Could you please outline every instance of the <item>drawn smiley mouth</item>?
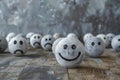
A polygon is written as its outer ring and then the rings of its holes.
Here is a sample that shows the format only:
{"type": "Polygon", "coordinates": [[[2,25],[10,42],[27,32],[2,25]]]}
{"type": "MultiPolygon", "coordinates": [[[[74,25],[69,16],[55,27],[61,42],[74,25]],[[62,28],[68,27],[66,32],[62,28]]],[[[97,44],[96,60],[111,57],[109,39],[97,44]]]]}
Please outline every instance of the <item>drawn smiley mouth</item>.
{"type": "Polygon", "coordinates": [[[17,52],[21,52],[19,53],[23,54],[25,53],[21,50],[19,49],[15,51],[14,54],[16,54],[17,52]]]}
{"type": "Polygon", "coordinates": [[[68,59],[62,56],[60,52],[59,55],[63,60],[68,61],[73,61],[77,59],[78,59],[81,54],[81,53],[80,51],[76,57],[72,59],[68,59]]]}
{"type": "Polygon", "coordinates": [[[47,43],[43,46],[46,47],[48,45],[52,46],[52,44],[51,43],[47,43]]]}

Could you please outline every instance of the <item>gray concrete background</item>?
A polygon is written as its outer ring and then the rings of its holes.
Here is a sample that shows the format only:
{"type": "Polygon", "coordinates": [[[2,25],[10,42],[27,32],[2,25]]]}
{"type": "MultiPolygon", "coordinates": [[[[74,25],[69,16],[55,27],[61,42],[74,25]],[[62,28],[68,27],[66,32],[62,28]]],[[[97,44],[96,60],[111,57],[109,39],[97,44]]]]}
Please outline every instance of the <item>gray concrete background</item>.
{"type": "Polygon", "coordinates": [[[51,34],[58,32],[62,33],[65,35],[70,32],[74,32],[75,33],[80,37],[84,35],[86,33],[91,32],[95,35],[99,33],[105,33],[112,32],[116,34],[119,34],[120,30],[120,0],[0,0],[0,31],[1,33],[6,35],[7,34],[10,32],[21,33],[25,34],[32,31],[41,33],[46,34],[50,33],[51,34]]]}

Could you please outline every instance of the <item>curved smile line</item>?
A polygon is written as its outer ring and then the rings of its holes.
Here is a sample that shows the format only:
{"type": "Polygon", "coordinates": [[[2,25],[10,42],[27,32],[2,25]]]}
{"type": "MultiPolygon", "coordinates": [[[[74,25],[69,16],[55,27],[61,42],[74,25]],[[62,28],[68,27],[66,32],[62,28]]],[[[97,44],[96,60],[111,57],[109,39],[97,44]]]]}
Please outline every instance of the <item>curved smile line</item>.
{"type": "Polygon", "coordinates": [[[69,61],[73,61],[77,59],[78,57],[79,59],[79,57],[81,54],[81,52],[79,52],[77,57],[73,58],[74,59],[68,59],[64,58],[59,52],[59,56],[64,60],[69,61]]]}

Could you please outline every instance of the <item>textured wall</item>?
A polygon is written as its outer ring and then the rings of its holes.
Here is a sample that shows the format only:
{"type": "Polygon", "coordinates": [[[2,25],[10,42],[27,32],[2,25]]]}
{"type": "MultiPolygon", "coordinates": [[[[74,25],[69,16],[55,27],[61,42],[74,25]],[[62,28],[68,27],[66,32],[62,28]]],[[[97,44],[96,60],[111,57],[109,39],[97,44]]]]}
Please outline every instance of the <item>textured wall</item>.
{"type": "Polygon", "coordinates": [[[18,33],[22,33],[26,34],[26,33],[31,31],[38,32],[46,34],[49,33],[53,34],[55,32],[60,32],[64,34],[65,35],[70,32],[73,32],[80,36],[88,32],[92,32],[93,34],[102,33],[115,32],[113,33],[118,34],[120,31],[120,0],[0,0],[0,32],[3,34],[7,34],[7,33],[12,31],[18,33]]]}

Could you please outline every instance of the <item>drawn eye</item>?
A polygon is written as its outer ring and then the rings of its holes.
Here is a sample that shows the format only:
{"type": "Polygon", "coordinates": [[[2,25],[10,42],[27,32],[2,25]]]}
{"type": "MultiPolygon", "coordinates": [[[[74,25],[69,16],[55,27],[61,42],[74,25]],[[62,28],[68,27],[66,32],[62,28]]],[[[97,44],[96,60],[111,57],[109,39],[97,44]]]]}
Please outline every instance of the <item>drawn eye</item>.
{"type": "Polygon", "coordinates": [[[96,43],[92,42],[91,45],[94,46],[95,44],[96,43]]]}
{"type": "Polygon", "coordinates": [[[47,41],[47,39],[44,40],[47,41]]]}
{"type": "Polygon", "coordinates": [[[21,44],[19,45],[23,45],[23,41],[18,42],[21,44]]]}
{"type": "Polygon", "coordinates": [[[17,44],[17,41],[15,39],[14,44],[17,44]]]}
{"type": "Polygon", "coordinates": [[[103,38],[106,39],[106,37],[103,38]]]}
{"type": "Polygon", "coordinates": [[[67,49],[68,46],[66,44],[62,47],[65,49],[67,49]]]}
{"type": "Polygon", "coordinates": [[[101,42],[98,42],[98,45],[101,45],[101,42]]]}
{"type": "Polygon", "coordinates": [[[51,38],[48,39],[51,40],[51,38]]]}
{"type": "Polygon", "coordinates": [[[38,40],[40,37],[41,36],[38,36],[38,40]]]}
{"type": "Polygon", "coordinates": [[[71,47],[72,49],[76,49],[76,45],[73,44],[71,47]]]}
{"type": "Polygon", "coordinates": [[[36,39],[36,36],[33,37],[36,39]]]}
{"type": "Polygon", "coordinates": [[[117,40],[120,41],[120,39],[117,40]]]}
{"type": "Polygon", "coordinates": [[[0,42],[2,41],[1,39],[0,42]]]}

